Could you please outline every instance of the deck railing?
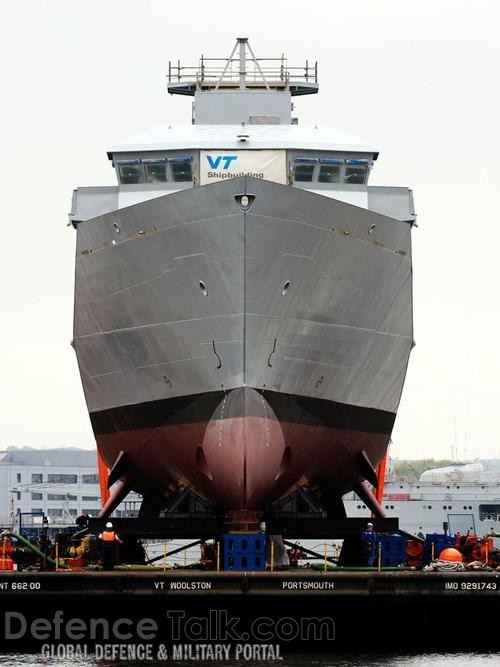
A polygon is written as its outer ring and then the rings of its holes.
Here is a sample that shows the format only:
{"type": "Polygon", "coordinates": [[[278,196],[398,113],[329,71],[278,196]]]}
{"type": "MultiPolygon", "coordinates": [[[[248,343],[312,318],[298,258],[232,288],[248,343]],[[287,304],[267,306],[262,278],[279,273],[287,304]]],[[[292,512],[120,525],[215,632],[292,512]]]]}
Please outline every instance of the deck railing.
{"type": "MultiPolygon", "coordinates": [[[[195,81],[197,89],[228,87],[238,87],[241,81],[240,58],[206,58],[202,56],[197,67],[182,66],[180,61],[173,63],[169,60],[168,77],[168,83],[195,81]]],[[[263,86],[265,87],[287,89],[291,81],[317,84],[318,74],[317,62],[311,64],[307,61],[303,67],[288,67],[286,58],[282,56],[281,58],[246,58],[245,63],[245,85],[251,88],[263,86]]]]}

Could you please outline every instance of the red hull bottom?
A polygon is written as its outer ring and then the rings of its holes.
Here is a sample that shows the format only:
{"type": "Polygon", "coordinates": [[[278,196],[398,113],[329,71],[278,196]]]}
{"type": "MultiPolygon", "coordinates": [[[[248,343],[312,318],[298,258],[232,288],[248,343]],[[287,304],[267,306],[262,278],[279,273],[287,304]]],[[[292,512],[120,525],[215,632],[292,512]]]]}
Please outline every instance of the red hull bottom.
{"type": "Polygon", "coordinates": [[[192,485],[196,491],[226,510],[262,510],[297,484],[316,483],[330,495],[341,496],[359,483],[360,475],[356,461],[357,455],[364,450],[375,466],[382,457],[388,444],[388,435],[349,431],[340,429],[299,424],[246,416],[199,423],[181,424],[97,435],[98,447],[105,462],[111,468],[122,450],[127,454],[131,464],[130,484],[143,494],[152,491],[166,494],[178,485],[192,485]]]}
{"type": "Polygon", "coordinates": [[[126,454],[112,473],[112,479],[122,479],[131,488],[147,496],[167,495],[180,485],[188,486],[227,512],[240,510],[261,511],[298,485],[315,484],[329,499],[337,499],[373,474],[372,466],[376,466],[384,455],[395,416],[391,413],[312,398],[242,387],[228,392],[216,392],[118,408],[91,415],[100,453],[107,465],[112,469],[122,451],[126,454]]]}

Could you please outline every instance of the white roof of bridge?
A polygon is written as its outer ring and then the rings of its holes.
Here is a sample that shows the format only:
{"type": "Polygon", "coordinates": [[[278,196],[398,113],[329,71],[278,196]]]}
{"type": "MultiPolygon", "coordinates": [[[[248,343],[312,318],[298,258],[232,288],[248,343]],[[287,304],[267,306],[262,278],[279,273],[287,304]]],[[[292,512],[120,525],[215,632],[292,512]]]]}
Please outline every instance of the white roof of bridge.
{"type": "Polygon", "coordinates": [[[282,149],[321,150],[378,154],[378,148],[330,126],[282,125],[171,125],[165,124],[153,127],[113,145],[107,153],[199,149],[282,149]],[[243,143],[237,135],[250,135],[243,143]]]}

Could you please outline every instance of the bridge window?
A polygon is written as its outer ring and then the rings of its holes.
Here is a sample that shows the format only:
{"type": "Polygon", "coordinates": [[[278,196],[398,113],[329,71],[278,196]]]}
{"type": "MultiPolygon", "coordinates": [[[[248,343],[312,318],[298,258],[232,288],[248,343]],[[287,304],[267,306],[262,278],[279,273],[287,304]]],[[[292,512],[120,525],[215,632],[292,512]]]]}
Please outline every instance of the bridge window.
{"type": "Polygon", "coordinates": [[[297,182],[303,182],[312,181],[313,179],[314,170],[315,166],[313,165],[295,165],[294,172],[294,180],[297,182]]]}
{"type": "Polygon", "coordinates": [[[184,182],[193,180],[192,167],[192,157],[188,156],[184,156],[182,157],[177,157],[169,158],[169,162],[171,170],[172,176],[172,180],[175,182],[184,182]]]}
{"type": "Polygon", "coordinates": [[[354,185],[367,183],[370,164],[370,160],[363,158],[353,158],[349,159],[333,157],[318,157],[298,156],[293,159],[293,176],[295,182],[317,182],[327,184],[345,184],[354,185]]]}
{"type": "Polygon", "coordinates": [[[342,160],[337,159],[321,158],[320,161],[320,168],[318,181],[322,183],[340,183],[340,175],[342,160]]]}
{"type": "Polygon", "coordinates": [[[312,181],[315,169],[316,164],[319,160],[316,158],[300,157],[296,157],[294,161],[294,181],[301,182],[305,182],[312,181]]]}
{"type": "Polygon", "coordinates": [[[144,180],[142,164],[140,160],[121,160],[117,162],[121,184],[133,184],[142,183],[144,180]]]}
{"type": "Polygon", "coordinates": [[[167,159],[150,159],[142,161],[144,165],[146,180],[146,182],[150,183],[159,182],[167,182],[167,159]]]}
{"type": "Polygon", "coordinates": [[[344,182],[350,184],[365,184],[367,177],[369,160],[360,159],[352,159],[350,160],[346,160],[346,164],[344,176],[344,182]]]}

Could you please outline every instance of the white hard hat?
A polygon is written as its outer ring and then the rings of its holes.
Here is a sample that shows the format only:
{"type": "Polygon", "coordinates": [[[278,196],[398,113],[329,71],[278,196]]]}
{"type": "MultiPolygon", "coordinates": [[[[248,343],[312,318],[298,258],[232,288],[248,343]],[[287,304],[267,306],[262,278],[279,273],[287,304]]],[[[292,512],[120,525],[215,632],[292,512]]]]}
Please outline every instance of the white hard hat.
{"type": "Polygon", "coordinates": [[[106,528],[112,528],[113,526],[113,524],[112,523],[108,521],[106,524],[106,528]]]}
{"type": "Polygon", "coordinates": [[[370,521],[367,525],[367,527],[373,527],[373,525],[370,521]]]}

